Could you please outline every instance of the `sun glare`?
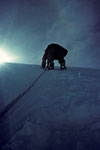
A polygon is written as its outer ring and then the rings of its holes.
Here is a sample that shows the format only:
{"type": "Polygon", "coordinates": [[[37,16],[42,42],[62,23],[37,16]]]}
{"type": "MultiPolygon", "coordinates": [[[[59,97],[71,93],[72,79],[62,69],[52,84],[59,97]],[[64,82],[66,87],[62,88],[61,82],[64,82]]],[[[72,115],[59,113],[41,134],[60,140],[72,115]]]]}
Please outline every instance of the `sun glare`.
{"type": "Polygon", "coordinates": [[[0,48],[0,63],[9,62],[13,62],[14,60],[15,59],[11,56],[4,50],[0,48]]]}

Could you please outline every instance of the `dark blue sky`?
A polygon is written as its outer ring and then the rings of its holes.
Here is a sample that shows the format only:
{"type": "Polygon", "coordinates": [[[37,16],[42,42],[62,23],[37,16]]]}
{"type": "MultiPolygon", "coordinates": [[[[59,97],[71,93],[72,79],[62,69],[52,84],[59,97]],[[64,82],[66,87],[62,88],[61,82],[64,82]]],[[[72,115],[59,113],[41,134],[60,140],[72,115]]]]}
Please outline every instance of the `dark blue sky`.
{"type": "Polygon", "coordinates": [[[43,53],[48,44],[52,43],[57,43],[63,46],[69,50],[69,53],[66,59],[68,66],[94,67],[100,68],[100,11],[99,7],[100,5],[100,1],[98,0],[47,0],[0,0],[0,46],[4,48],[5,50],[18,58],[15,62],[27,63],[40,64],[43,53]]]}

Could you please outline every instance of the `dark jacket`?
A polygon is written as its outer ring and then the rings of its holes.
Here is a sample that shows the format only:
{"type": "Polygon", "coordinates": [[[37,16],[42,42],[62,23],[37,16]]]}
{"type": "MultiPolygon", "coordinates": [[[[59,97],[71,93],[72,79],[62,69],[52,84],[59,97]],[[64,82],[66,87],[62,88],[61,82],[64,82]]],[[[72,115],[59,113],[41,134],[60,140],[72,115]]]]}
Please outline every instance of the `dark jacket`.
{"type": "Polygon", "coordinates": [[[42,67],[45,67],[46,63],[46,60],[52,61],[56,60],[60,61],[58,60],[65,59],[63,58],[67,55],[68,51],[68,50],[61,46],[57,44],[53,44],[55,43],[48,45],[43,56],[42,61],[42,67]]]}

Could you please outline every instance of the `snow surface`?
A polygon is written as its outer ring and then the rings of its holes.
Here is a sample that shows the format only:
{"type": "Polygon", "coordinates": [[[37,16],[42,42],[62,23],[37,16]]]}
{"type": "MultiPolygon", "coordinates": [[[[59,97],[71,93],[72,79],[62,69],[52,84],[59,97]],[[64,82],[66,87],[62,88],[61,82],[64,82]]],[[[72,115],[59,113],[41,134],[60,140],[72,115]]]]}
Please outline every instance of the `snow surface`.
{"type": "MultiPolygon", "coordinates": [[[[56,70],[46,71],[40,79],[29,92],[14,105],[11,109],[4,117],[0,119],[0,147],[4,150],[57,150],[100,150],[100,70],[93,69],[77,68],[69,68],[65,71],[60,71],[58,67],[56,70]]],[[[0,67],[0,110],[2,110],[11,100],[17,96],[27,88],[39,75],[43,71],[40,66],[32,65],[10,64],[6,64],[5,66],[0,67]]]]}
{"type": "Polygon", "coordinates": [[[38,66],[38,67],[35,65],[31,65],[15,64],[6,63],[4,64],[0,64],[0,110],[8,103],[14,98],[24,91],[37,77],[42,71],[41,69],[37,69],[41,67],[38,66]]]}

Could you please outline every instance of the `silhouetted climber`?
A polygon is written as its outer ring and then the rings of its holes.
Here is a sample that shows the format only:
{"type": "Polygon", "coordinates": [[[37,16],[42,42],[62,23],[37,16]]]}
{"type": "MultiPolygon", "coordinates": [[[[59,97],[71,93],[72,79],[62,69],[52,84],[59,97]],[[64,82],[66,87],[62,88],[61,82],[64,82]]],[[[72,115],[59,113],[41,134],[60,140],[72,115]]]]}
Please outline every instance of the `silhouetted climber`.
{"type": "Polygon", "coordinates": [[[55,43],[48,45],[48,47],[46,49],[42,59],[42,66],[41,64],[42,68],[45,68],[46,66],[46,59],[47,61],[47,68],[50,69],[54,69],[54,60],[58,60],[58,61],[60,65],[60,68],[61,70],[64,69],[62,70],[66,69],[64,57],[67,55],[68,51],[68,50],[57,44],[53,44],[55,43]]]}

